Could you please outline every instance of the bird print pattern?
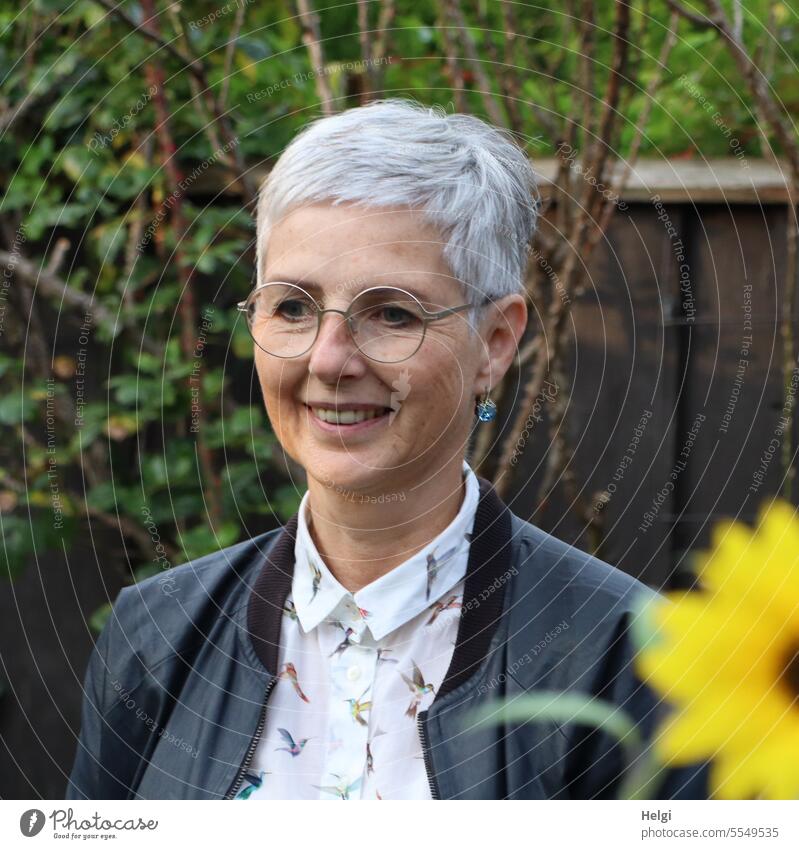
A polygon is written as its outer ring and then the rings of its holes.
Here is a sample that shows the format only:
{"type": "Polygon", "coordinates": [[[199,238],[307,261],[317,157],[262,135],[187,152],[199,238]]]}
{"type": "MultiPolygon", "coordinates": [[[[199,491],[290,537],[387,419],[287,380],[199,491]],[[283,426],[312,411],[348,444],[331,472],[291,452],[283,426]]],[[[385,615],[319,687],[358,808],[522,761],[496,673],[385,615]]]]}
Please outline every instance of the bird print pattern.
{"type": "MultiPolygon", "coordinates": [[[[380,763],[387,739],[398,736],[397,732],[383,730],[384,718],[375,723],[369,720],[375,706],[370,694],[371,686],[365,686],[341,699],[351,727],[362,729],[364,734],[362,776],[330,769],[321,777],[321,781],[309,781],[307,786],[321,798],[347,800],[362,796],[361,789],[368,781],[370,798],[387,798],[373,783],[381,773],[380,763]]],[[[407,725],[406,738],[415,741],[418,736],[416,721],[420,710],[429,704],[436,692],[437,684],[435,678],[442,679],[448,662],[440,663],[435,677],[426,672],[424,663],[412,655],[403,661],[402,645],[377,645],[373,650],[374,669],[389,686],[395,695],[387,700],[387,705],[405,702],[398,712],[407,725]]],[[[424,609],[417,617],[419,630],[430,623],[441,623],[444,617],[449,617],[453,627],[441,627],[450,651],[454,646],[463,595],[451,592],[424,609]]],[[[327,655],[331,662],[340,661],[346,667],[350,651],[367,651],[352,642],[353,629],[336,619],[323,623],[333,640],[327,655]]],[[[274,752],[283,754],[287,761],[304,761],[316,735],[303,732],[301,736],[281,725],[276,730],[281,743],[272,747],[274,752]]],[[[282,667],[278,677],[285,682],[297,703],[310,704],[316,702],[311,684],[300,678],[296,664],[288,660],[282,667]]],[[[329,758],[334,758],[353,744],[347,730],[340,735],[328,737],[323,746],[329,758]]],[[[258,798],[265,785],[249,781],[236,798],[258,798]]],[[[390,748],[383,757],[392,762],[397,761],[390,748]]],[[[422,755],[416,752],[411,759],[422,765],[422,755]]],[[[279,774],[279,762],[271,760],[279,774]]],[[[381,715],[390,717],[391,713],[384,709],[381,715]]]]}
{"type": "Polygon", "coordinates": [[[429,768],[421,744],[418,721],[436,700],[452,659],[461,620],[473,522],[478,499],[476,479],[467,478],[467,496],[455,521],[420,552],[358,591],[350,593],[337,582],[313,544],[300,507],[291,590],[283,601],[275,686],[270,691],[263,730],[236,799],[306,799],[329,800],[430,798],[429,768]]]}
{"type": "MultiPolygon", "coordinates": [[[[417,634],[423,635],[426,624],[435,622],[444,636],[445,646],[438,645],[434,672],[428,671],[431,662],[423,654],[417,659],[418,648],[406,653],[402,635],[397,633],[394,641],[383,640],[373,648],[360,646],[352,641],[353,629],[334,617],[323,623],[331,648],[325,653],[330,662],[351,670],[352,654],[370,657],[376,680],[340,698],[347,725],[336,725],[338,732],[319,739],[307,730],[314,726],[301,724],[291,730],[283,725],[274,728],[279,739],[271,749],[286,761],[267,760],[279,778],[285,774],[281,769],[293,762],[308,764],[308,751],[315,751],[317,762],[326,760],[338,765],[324,771],[319,780],[313,782],[312,771],[306,772],[308,792],[318,793],[318,798],[345,800],[362,798],[404,798],[396,792],[385,795],[391,788],[373,785],[386,771],[380,763],[397,764],[396,749],[400,740],[410,741],[405,746],[413,751],[412,760],[421,766],[421,775],[426,777],[416,723],[420,711],[430,705],[445,672],[455,641],[462,600],[462,583],[427,607],[415,618],[417,634]],[[361,774],[344,768],[356,746],[362,748],[361,774]],[[383,693],[381,709],[375,720],[374,689],[383,693]],[[326,757],[318,758],[321,750],[326,757]]],[[[288,703],[310,705],[325,701],[336,688],[329,687],[317,697],[310,678],[300,676],[296,664],[287,660],[278,676],[286,690],[288,703]]],[[[236,798],[259,798],[267,789],[267,785],[251,783],[236,798]]],[[[301,718],[303,708],[291,708],[294,720],[301,718]]],[[[429,638],[414,646],[425,646],[429,638]]],[[[309,798],[299,795],[291,798],[309,798]]]]}
{"type": "Polygon", "coordinates": [[[291,682],[295,691],[300,698],[307,703],[310,701],[301,688],[299,683],[296,669],[293,663],[287,662],[279,673],[277,678],[288,678],[291,682]]]}
{"type": "Polygon", "coordinates": [[[331,774],[339,780],[338,784],[331,786],[326,786],[312,785],[326,794],[327,793],[334,795],[341,799],[345,800],[350,799],[350,793],[357,789],[361,782],[360,777],[349,783],[338,774],[331,774]]]}
{"type": "Polygon", "coordinates": [[[406,715],[415,720],[420,702],[425,695],[429,693],[434,693],[435,689],[433,683],[426,683],[422,674],[416,663],[412,661],[413,673],[412,679],[401,673],[400,674],[403,680],[408,686],[412,694],[411,702],[405,713],[406,715]]]}
{"type": "Polygon", "coordinates": [[[284,728],[279,728],[278,731],[280,733],[287,745],[282,747],[277,747],[274,751],[285,751],[290,753],[293,758],[301,754],[305,746],[311,738],[304,738],[295,742],[289,731],[284,728]]]}
{"type": "Polygon", "coordinates": [[[371,701],[363,701],[363,698],[370,688],[366,688],[359,698],[348,698],[344,700],[350,705],[351,713],[353,720],[362,725],[368,727],[368,722],[364,719],[363,714],[366,711],[371,710],[371,701]]]}
{"type": "Polygon", "coordinates": [[[312,590],[311,601],[313,602],[317,595],[322,579],[322,572],[318,565],[312,560],[308,560],[312,575],[312,590]]]}
{"type": "Polygon", "coordinates": [[[341,622],[336,623],[344,632],[344,638],[336,647],[330,655],[331,658],[339,655],[352,645],[351,638],[355,632],[354,629],[348,626],[344,626],[341,622]]]}
{"type": "Polygon", "coordinates": [[[262,770],[257,774],[249,772],[245,772],[242,789],[238,793],[235,798],[245,800],[249,798],[253,792],[260,788],[263,782],[263,776],[267,773],[262,770]]]}
{"type": "Polygon", "coordinates": [[[460,546],[454,546],[437,558],[434,551],[427,555],[427,572],[426,599],[429,599],[433,585],[441,569],[457,552],[460,546]]]}
{"type": "Polygon", "coordinates": [[[433,612],[425,624],[429,625],[433,624],[441,613],[446,610],[457,609],[462,608],[462,602],[457,595],[452,595],[444,602],[435,602],[433,606],[433,612]]]}

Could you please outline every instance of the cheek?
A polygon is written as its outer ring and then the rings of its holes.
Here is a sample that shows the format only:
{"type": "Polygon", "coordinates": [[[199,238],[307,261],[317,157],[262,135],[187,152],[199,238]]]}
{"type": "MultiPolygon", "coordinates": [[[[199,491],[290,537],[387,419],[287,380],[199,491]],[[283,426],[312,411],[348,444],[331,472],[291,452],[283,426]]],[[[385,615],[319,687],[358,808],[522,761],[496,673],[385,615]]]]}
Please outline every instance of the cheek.
{"type": "Polygon", "coordinates": [[[441,405],[452,415],[467,401],[473,381],[471,369],[471,359],[463,352],[453,348],[453,350],[440,350],[435,362],[431,363],[427,372],[430,376],[428,380],[428,393],[441,401],[441,405]]]}
{"type": "Polygon", "coordinates": [[[277,391],[278,382],[276,376],[265,362],[260,358],[256,356],[256,370],[260,387],[265,401],[269,404],[275,396],[277,391]]]}
{"type": "Polygon", "coordinates": [[[295,393],[292,382],[292,374],[290,369],[286,369],[285,365],[264,359],[256,359],[256,369],[261,390],[265,405],[275,427],[280,427],[280,421],[285,419],[289,414],[289,402],[295,393]]]}
{"type": "Polygon", "coordinates": [[[432,363],[419,376],[418,382],[414,380],[414,372],[409,375],[410,392],[407,400],[413,402],[414,414],[408,418],[408,423],[422,431],[434,430],[438,432],[453,427],[458,428],[463,421],[469,417],[473,404],[470,388],[472,384],[469,376],[461,365],[448,357],[444,362],[432,363]]]}

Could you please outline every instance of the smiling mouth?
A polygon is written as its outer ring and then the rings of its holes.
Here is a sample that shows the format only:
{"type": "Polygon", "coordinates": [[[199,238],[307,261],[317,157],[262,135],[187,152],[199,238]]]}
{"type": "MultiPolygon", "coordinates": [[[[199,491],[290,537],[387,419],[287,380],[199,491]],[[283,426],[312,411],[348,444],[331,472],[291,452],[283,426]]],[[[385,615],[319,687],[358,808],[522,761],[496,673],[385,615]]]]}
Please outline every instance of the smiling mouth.
{"type": "Polygon", "coordinates": [[[327,408],[311,407],[305,405],[314,415],[317,418],[329,424],[342,425],[355,425],[373,419],[382,417],[388,415],[392,410],[387,407],[379,407],[363,410],[338,410],[327,408]]]}

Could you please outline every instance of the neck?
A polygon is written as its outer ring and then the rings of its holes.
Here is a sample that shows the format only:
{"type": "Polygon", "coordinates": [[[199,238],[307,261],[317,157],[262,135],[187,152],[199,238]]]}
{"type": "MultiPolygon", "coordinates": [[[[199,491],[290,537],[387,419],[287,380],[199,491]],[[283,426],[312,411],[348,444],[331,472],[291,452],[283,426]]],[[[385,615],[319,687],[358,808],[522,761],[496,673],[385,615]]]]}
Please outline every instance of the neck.
{"type": "Polygon", "coordinates": [[[383,489],[370,487],[369,493],[351,490],[344,492],[308,476],[309,497],[306,515],[310,534],[325,564],[341,585],[351,592],[355,592],[393,569],[420,551],[452,522],[458,513],[465,497],[461,456],[457,457],[432,475],[428,469],[424,482],[402,480],[400,476],[387,480],[383,489]]]}

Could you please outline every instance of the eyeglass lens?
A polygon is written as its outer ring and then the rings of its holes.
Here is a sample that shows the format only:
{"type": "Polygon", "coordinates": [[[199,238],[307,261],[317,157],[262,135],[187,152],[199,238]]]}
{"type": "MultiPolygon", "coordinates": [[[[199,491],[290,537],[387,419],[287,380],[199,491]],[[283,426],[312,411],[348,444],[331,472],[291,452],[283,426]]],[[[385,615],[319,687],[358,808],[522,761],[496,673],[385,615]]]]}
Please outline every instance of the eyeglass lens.
{"type": "MultiPolygon", "coordinates": [[[[421,344],[425,330],[425,313],[420,303],[410,294],[391,287],[380,287],[362,291],[352,302],[349,309],[348,325],[356,345],[364,355],[381,362],[396,362],[411,356],[421,344]]],[[[306,291],[292,284],[274,283],[263,287],[252,295],[247,310],[248,326],[255,342],[268,353],[282,357],[300,356],[310,349],[317,335],[319,305],[306,291]]]]}

